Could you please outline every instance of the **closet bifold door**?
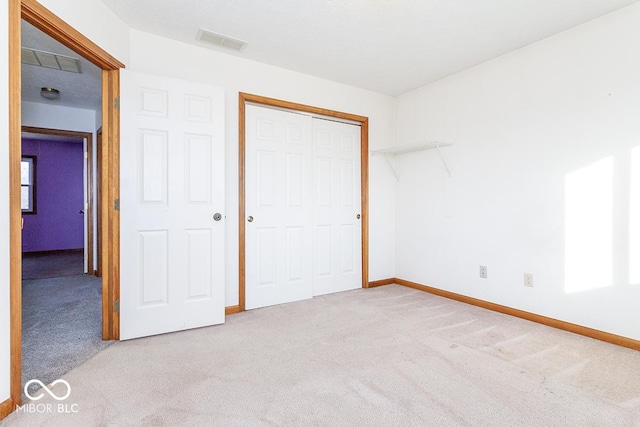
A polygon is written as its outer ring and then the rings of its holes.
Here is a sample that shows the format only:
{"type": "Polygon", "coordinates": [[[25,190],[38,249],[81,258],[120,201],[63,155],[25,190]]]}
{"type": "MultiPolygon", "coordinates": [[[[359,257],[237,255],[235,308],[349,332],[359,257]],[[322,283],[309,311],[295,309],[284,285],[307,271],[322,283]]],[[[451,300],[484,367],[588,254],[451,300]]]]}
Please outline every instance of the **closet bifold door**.
{"type": "Polygon", "coordinates": [[[311,298],[313,294],[312,281],[312,185],[311,117],[275,109],[247,105],[246,110],[246,241],[246,308],[250,309],[311,298]]]}
{"type": "Polygon", "coordinates": [[[360,126],[314,118],[293,112],[248,104],[246,108],[245,203],[246,209],[245,228],[246,244],[245,248],[246,308],[250,309],[306,299],[319,295],[362,287],[362,238],[360,180],[360,126]]]}
{"type": "Polygon", "coordinates": [[[313,118],[314,201],[314,267],[313,290],[314,296],[360,288],[362,281],[362,254],[361,250],[362,238],[361,216],[360,149],[360,126],[329,120],[313,118]]]}

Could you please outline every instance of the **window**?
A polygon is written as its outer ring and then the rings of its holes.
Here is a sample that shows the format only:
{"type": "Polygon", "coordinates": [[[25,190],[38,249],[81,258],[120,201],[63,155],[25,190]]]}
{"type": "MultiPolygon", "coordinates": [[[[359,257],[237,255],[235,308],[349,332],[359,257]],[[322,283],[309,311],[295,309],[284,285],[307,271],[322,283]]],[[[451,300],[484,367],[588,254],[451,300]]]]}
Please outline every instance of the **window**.
{"type": "Polygon", "coordinates": [[[21,163],[21,205],[22,213],[29,214],[35,214],[36,212],[36,156],[22,156],[21,163]]]}

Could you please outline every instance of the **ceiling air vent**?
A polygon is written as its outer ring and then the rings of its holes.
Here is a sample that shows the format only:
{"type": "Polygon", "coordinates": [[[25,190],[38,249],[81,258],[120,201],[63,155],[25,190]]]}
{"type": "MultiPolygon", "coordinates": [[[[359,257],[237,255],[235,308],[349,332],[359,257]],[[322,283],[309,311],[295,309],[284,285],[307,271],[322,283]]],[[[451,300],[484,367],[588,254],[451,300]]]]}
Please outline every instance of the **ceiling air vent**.
{"type": "Polygon", "coordinates": [[[211,44],[218,47],[221,47],[241,52],[247,44],[247,42],[227,36],[207,30],[201,28],[198,32],[197,37],[198,40],[211,44]]]}
{"type": "Polygon", "coordinates": [[[22,63],[70,72],[81,73],[80,63],[79,59],[67,56],[52,53],[34,49],[22,47],[21,52],[22,50],[22,63]]]}

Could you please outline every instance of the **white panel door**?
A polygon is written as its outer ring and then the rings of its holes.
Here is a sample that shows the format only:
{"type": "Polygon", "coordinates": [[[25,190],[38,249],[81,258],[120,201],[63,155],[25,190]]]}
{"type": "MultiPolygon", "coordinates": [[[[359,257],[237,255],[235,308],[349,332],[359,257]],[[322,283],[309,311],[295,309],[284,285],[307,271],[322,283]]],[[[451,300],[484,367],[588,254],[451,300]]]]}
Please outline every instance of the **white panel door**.
{"type": "Polygon", "coordinates": [[[221,89],[207,85],[121,70],[121,188],[120,211],[121,231],[120,332],[121,340],[222,323],[224,318],[224,94],[221,89]]]}
{"type": "Polygon", "coordinates": [[[245,306],[249,309],[312,298],[312,196],[311,117],[284,111],[246,105],[246,157],[245,171],[246,192],[245,265],[245,306]]]}
{"type": "Polygon", "coordinates": [[[361,192],[360,126],[313,118],[314,198],[314,266],[313,295],[319,295],[359,288],[362,286],[362,263],[361,192]]]}

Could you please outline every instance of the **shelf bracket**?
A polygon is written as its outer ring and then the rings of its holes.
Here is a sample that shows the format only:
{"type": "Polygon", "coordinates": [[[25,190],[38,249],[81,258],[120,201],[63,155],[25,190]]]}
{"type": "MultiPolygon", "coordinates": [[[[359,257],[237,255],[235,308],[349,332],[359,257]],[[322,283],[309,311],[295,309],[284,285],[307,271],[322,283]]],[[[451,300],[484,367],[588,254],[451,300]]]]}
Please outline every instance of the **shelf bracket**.
{"type": "Polygon", "coordinates": [[[382,154],[385,158],[397,181],[400,181],[398,172],[391,161],[390,156],[395,156],[408,153],[432,149],[436,149],[449,177],[451,178],[452,174],[441,151],[441,147],[454,145],[451,143],[440,143],[436,141],[434,142],[426,142],[415,145],[395,147],[371,151],[371,155],[382,154]]]}
{"type": "Polygon", "coordinates": [[[436,141],[435,145],[440,158],[448,174],[449,178],[453,177],[452,176],[452,175],[444,157],[442,153],[440,148],[440,144],[437,142],[436,141]]]}
{"type": "Polygon", "coordinates": [[[389,157],[391,155],[388,153],[384,153],[384,157],[387,162],[388,165],[392,171],[395,177],[398,182],[400,181],[399,176],[389,157]]]}

